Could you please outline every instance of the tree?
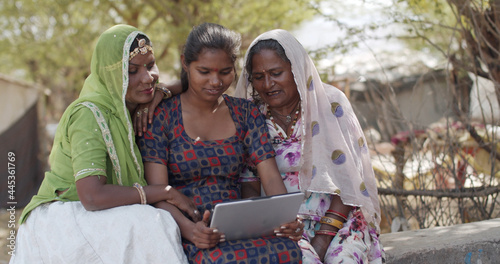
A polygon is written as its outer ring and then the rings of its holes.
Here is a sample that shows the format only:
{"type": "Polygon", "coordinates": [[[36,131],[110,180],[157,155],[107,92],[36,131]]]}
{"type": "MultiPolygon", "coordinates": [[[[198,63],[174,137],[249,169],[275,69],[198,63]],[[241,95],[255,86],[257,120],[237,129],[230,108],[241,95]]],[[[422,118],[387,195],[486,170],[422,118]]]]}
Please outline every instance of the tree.
{"type": "Polygon", "coordinates": [[[454,14],[457,22],[461,40],[460,50],[463,51],[459,56],[454,54],[451,58],[454,67],[464,69],[473,72],[482,77],[489,79],[495,83],[497,99],[500,101],[500,25],[500,1],[475,1],[451,0],[447,1],[454,10],[454,14]]]}
{"type": "MultiPolygon", "coordinates": [[[[486,120],[471,120],[469,113],[469,96],[472,85],[471,73],[491,80],[496,88],[497,100],[499,96],[499,71],[500,25],[497,1],[465,0],[395,0],[391,1],[362,1],[364,5],[373,4],[380,5],[386,17],[377,17],[378,23],[349,24],[333,15],[322,13],[326,18],[343,30],[346,34],[336,42],[316,52],[321,56],[332,51],[337,54],[356,46],[368,46],[379,66],[377,70],[382,78],[375,80],[364,80],[360,97],[369,102],[382,139],[396,142],[388,155],[376,155],[374,159],[384,160],[375,170],[379,182],[379,192],[384,216],[390,220],[416,221],[419,228],[443,225],[449,225],[498,217],[500,213],[499,205],[500,189],[498,182],[500,178],[500,164],[498,127],[491,126],[486,120]],[[424,79],[438,79],[437,71],[445,80],[431,84],[438,91],[446,90],[453,98],[447,106],[442,122],[426,125],[415,122],[404,116],[396,96],[396,91],[405,83],[405,88],[415,95],[424,79]],[[388,77],[402,67],[394,63],[399,55],[394,53],[387,57],[365,44],[370,39],[384,40],[388,43],[400,41],[413,50],[439,61],[438,70],[425,67],[411,76],[404,76],[395,80],[388,77]],[[417,80],[412,83],[403,79],[417,80]]],[[[352,102],[355,109],[357,102],[352,102]]],[[[497,119],[493,125],[498,125],[497,119]]],[[[485,110],[491,109],[486,105],[485,110]]]]}
{"type": "Polygon", "coordinates": [[[155,53],[161,72],[177,77],[179,69],[179,54],[185,39],[193,26],[203,22],[212,22],[221,24],[242,34],[243,48],[247,47],[250,41],[262,32],[275,28],[291,29],[302,21],[312,16],[313,12],[308,7],[316,1],[297,0],[293,1],[285,0],[268,1],[264,0],[249,1],[237,0],[226,1],[206,0],[146,0],[142,1],[122,0],[90,0],[82,1],[56,0],[49,4],[40,0],[5,0],[0,3],[0,24],[3,30],[0,34],[0,72],[13,75],[20,78],[37,82],[57,96],[47,96],[48,105],[56,106],[54,119],[57,120],[67,104],[75,98],[82,86],[84,80],[89,73],[90,59],[94,44],[100,34],[114,24],[123,23],[135,26],[149,35],[155,46],[155,53]]]}
{"type": "MultiPolygon", "coordinates": [[[[469,72],[481,77],[488,79],[494,84],[497,101],[500,106],[500,2],[492,0],[407,0],[409,8],[418,18],[409,23],[415,30],[415,35],[439,50],[452,66],[453,85],[456,91],[457,96],[461,96],[459,88],[470,84],[468,74],[469,72]],[[444,35],[448,40],[448,46],[445,50],[435,43],[436,38],[430,38],[424,34],[423,27],[414,25],[438,25],[441,31],[449,31],[444,35]],[[438,20],[429,18],[425,13],[432,13],[438,20]],[[441,23],[444,17],[448,19],[445,23],[441,23]]],[[[500,154],[495,151],[495,145],[491,146],[481,137],[470,123],[467,108],[462,100],[454,110],[462,122],[466,124],[470,134],[476,142],[500,161],[500,154]]],[[[469,99],[467,95],[461,95],[469,99]]]]}
{"type": "MultiPolygon", "coordinates": [[[[427,146],[433,146],[431,153],[436,163],[430,175],[418,175],[418,181],[423,182],[431,178],[446,191],[438,193],[442,190],[425,190],[428,186],[415,191],[410,195],[421,196],[421,207],[425,212],[431,203],[425,197],[438,197],[434,202],[440,205],[431,215],[437,216],[445,197],[457,200],[447,205],[459,206],[459,218],[463,223],[472,220],[487,219],[498,216],[498,199],[500,192],[497,179],[500,175],[499,164],[500,166],[499,139],[495,129],[487,130],[488,120],[471,120],[468,107],[471,82],[480,77],[488,79],[493,83],[497,99],[500,104],[500,62],[499,58],[500,44],[500,2],[483,0],[401,0],[395,2],[409,12],[395,12],[393,17],[407,30],[396,37],[404,39],[415,49],[425,49],[439,55],[447,62],[446,66],[450,76],[448,86],[456,99],[450,109],[456,119],[451,121],[438,137],[433,137],[434,130],[428,128],[427,146]],[[455,193],[447,192],[442,179],[453,180],[455,193]],[[480,183],[473,183],[468,188],[464,184],[466,180],[472,181],[480,178],[480,183]],[[455,136],[462,132],[462,139],[469,136],[473,141],[465,142],[455,136]],[[470,74],[478,76],[470,78],[470,74]],[[475,214],[468,214],[476,210],[475,214]],[[422,189],[428,193],[423,193],[422,189]]],[[[418,159],[419,143],[414,137],[411,142],[413,147],[411,156],[418,159]]],[[[454,223],[460,222],[450,217],[445,220],[454,223]]],[[[493,110],[486,106],[489,102],[481,102],[485,104],[484,111],[493,110]]],[[[411,191],[407,192],[399,190],[399,194],[409,195],[411,191]]],[[[498,119],[491,121],[498,126],[498,119]]],[[[427,222],[425,216],[421,223],[427,222]]]]}

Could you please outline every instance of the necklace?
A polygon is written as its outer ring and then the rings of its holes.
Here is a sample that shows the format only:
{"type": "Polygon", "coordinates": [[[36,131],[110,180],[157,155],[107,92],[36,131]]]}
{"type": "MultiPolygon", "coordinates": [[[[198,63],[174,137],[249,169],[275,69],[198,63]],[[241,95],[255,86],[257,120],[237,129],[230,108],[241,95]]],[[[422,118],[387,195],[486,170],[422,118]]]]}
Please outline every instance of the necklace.
{"type": "MultiPolygon", "coordinates": [[[[279,119],[287,125],[292,121],[292,116],[291,116],[295,109],[296,115],[297,113],[298,107],[295,108],[293,109],[292,110],[288,115],[284,115],[278,112],[271,109],[268,104],[268,109],[274,113],[272,114],[275,114],[282,117],[285,117],[285,120],[279,119]]],[[[297,104],[297,106],[298,106],[300,101],[297,104]]]]}
{"type": "Polygon", "coordinates": [[[295,125],[298,119],[298,118],[300,111],[300,102],[299,100],[295,109],[295,115],[293,119],[293,121],[291,125],[290,131],[288,134],[288,129],[289,125],[292,120],[291,115],[293,111],[288,115],[287,116],[283,115],[280,116],[282,116],[288,118],[284,121],[280,119],[278,119],[285,123],[286,127],[285,126],[285,131],[289,136],[285,137],[279,129],[275,121],[271,112],[273,112],[279,115],[280,115],[280,114],[272,110],[268,104],[267,107],[268,110],[266,114],[268,119],[272,122],[274,127],[277,132],[278,130],[278,135],[283,139],[289,139],[293,134],[295,125]],[[289,118],[290,120],[287,119],[289,118]]]}
{"type": "Polygon", "coordinates": [[[222,96],[218,98],[216,104],[215,103],[213,107],[212,107],[213,109],[211,113],[213,114],[214,113],[218,110],[224,100],[224,99],[222,96]]]}

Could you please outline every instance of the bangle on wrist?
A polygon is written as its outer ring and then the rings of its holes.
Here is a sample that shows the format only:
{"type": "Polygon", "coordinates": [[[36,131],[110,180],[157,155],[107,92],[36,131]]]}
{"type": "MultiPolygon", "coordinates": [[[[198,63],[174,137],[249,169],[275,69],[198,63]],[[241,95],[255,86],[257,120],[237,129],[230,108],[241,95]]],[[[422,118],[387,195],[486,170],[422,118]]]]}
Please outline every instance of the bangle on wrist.
{"type": "Polygon", "coordinates": [[[171,196],[172,196],[170,190],[171,188],[172,190],[172,186],[168,185],[165,187],[165,188],[167,196],[167,200],[166,198],[167,201],[170,200],[171,196]]]}
{"type": "Polygon", "coordinates": [[[315,235],[326,235],[333,236],[333,237],[337,235],[337,232],[326,230],[316,230],[315,233],[315,235]]]}
{"type": "Polygon", "coordinates": [[[339,212],[332,210],[327,210],[325,214],[325,215],[327,214],[331,214],[336,216],[339,217],[345,221],[347,221],[347,216],[339,212]]]}
{"type": "Polygon", "coordinates": [[[339,230],[343,227],[343,223],[340,221],[336,219],[330,217],[322,216],[320,222],[321,224],[325,224],[338,228],[339,230]]]}
{"type": "Polygon", "coordinates": [[[164,94],[163,99],[167,99],[172,97],[172,93],[168,88],[160,86],[157,83],[156,88],[156,90],[160,91],[164,94]]]}
{"type": "Polygon", "coordinates": [[[136,183],[133,184],[133,187],[137,189],[139,193],[141,202],[141,204],[147,204],[147,200],[145,190],[144,192],[143,186],[136,182],[136,183]]]}

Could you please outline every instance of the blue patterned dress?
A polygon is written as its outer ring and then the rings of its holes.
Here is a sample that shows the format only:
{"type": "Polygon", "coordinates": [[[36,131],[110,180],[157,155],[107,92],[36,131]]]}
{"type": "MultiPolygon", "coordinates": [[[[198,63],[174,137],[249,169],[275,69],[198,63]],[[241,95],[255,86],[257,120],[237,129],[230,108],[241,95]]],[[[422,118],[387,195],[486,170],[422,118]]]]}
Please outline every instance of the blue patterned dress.
{"type": "MultiPolygon", "coordinates": [[[[139,144],[144,162],[153,162],[166,165],[168,169],[169,183],[188,197],[192,198],[201,214],[206,210],[210,210],[218,203],[241,198],[239,179],[241,172],[244,168],[247,160],[251,160],[255,165],[275,155],[273,148],[269,141],[265,120],[256,106],[249,101],[224,95],[224,99],[229,108],[231,115],[236,127],[236,134],[223,140],[196,141],[188,136],[183,127],[181,101],[179,95],[161,103],[156,110],[153,124],[148,128],[148,132],[139,140],[139,144]]],[[[287,238],[280,238],[273,236],[254,239],[237,240],[220,243],[215,247],[210,249],[200,249],[187,240],[183,240],[183,247],[191,263],[301,263],[301,251],[297,243],[287,238]]]]}

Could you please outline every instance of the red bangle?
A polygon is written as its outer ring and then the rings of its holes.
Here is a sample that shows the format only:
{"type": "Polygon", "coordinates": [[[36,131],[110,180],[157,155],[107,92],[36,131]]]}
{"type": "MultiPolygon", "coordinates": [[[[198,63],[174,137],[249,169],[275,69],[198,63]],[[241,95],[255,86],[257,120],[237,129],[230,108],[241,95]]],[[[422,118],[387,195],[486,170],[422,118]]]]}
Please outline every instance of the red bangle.
{"type": "Polygon", "coordinates": [[[338,216],[342,218],[346,221],[347,221],[347,216],[339,212],[332,210],[328,209],[326,212],[326,213],[330,213],[334,215],[338,216]]]}
{"type": "Polygon", "coordinates": [[[317,235],[323,235],[336,236],[337,232],[325,230],[316,230],[315,233],[317,235]]]}

